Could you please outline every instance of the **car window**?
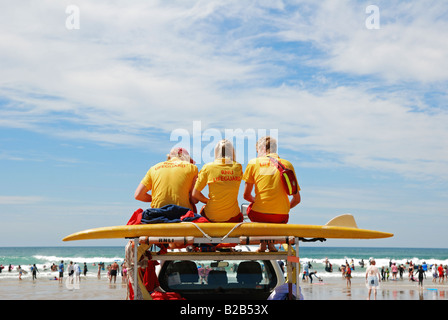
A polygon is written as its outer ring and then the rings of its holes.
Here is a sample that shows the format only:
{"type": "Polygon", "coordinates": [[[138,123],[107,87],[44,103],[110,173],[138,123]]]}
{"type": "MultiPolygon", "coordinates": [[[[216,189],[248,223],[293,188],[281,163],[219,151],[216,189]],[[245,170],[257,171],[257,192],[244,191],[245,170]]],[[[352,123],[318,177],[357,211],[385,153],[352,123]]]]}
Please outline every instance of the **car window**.
{"type": "Polygon", "coordinates": [[[222,293],[229,292],[227,293],[243,292],[247,290],[269,292],[275,287],[277,280],[271,261],[264,261],[260,260],[254,261],[240,260],[218,261],[204,260],[186,261],[177,260],[165,262],[160,272],[159,281],[164,290],[169,291],[194,291],[206,293],[208,291],[214,291],[218,290],[222,293]]]}

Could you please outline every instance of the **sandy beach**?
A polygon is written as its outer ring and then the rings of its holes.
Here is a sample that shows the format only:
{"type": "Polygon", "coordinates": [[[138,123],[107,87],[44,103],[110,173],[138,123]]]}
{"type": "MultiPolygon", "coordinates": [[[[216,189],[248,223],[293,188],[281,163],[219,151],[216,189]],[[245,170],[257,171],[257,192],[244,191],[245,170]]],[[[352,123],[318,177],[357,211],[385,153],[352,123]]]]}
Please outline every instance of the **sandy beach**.
{"type": "MultiPolygon", "coordinates": [[[[377,300],[448,300],[448,283],[440,284],[436,283],[432,283],[432,276],[430,276],[424,281],[423,289],[419,288],[417,282],[410,282],[407,277],[394,281],[390,280],[381,282],[380,287],[377,291],[377,300]]],[[[365,284],[365,279],[360,277],[352,278],[350,287],[346,285],[346,280],[341,278],[328,278],[321,282],[314,280],[313,283],[303,282],[300,285],[304,299],[309,300],[366,300],[368,296],[368,290],[365,284]]],[[[371,296],[372,301],[374,297],[372,291],[371,296]]]]}
{"type": "MultiPolygon", "coordinates": [[[[99,279],[95,277],[81,277],[80,289],[68,289],[65,283],[59,284],[57,280],[41,277],[34,281],[29,277],[24,277],[21,281],[16,278],[0,279],[0,300],[125,300],[126,288],[119,275],[115,284],[110,284],[106,276],[99,279]]],[[[351,286],[347,287],[346,281],[338,277],[323,277],[323,281],[301,282],[300,286],[305,300],[366,300],[368,292],[363,278],[359,277],[352,278],[351,286]]],[[[377,294],[377,300],[448,300],[448,283],[441,284],[432,282],[432,276],[428,276],[424,283],[423,289],[419,289],[417,282],[410,282],[406,277],[402,280],[382,282],[377,294]]],[[[371,298],[373,299],[373,292],[371,298]]]]}
{"type": "Polygon", "coordinates": [[[106,276],[99,279],[95,277],[81,277],[81,281],[78,289],[70,288],[66,287],[65,279],[62,284],[57,280],[53,280],[38,276],[38,279],[33,281],[30,277],[21,280],[15,279],[0,279],[0,299],[3,300],[124,300],[126,296],[126,286],[122,284],[121,277],[117,277],[117,283],[110,283],[106,276]]]}

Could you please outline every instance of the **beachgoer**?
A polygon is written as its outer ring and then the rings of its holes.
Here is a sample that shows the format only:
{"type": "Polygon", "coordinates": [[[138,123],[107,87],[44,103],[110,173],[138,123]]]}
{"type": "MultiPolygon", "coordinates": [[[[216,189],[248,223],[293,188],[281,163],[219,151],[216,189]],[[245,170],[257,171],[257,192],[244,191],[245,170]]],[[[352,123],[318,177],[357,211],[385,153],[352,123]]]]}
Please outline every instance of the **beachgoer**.
{"type": "Polygon", "coordinates": [[[448,279],[447,280],[448,274],[448,265],[446,265],[444,266],[445,274],[445,281],[447,281],[448,279]]]}
{"type": "Polygon", "coordinates": [[[17,267],[17,269],[19,273],[19,280],[23,280],[22,279],[23,270],[20,265],[17,267]]]}
{"type": "Polygon", "coordinates": [[[396,264],[397,263],[393,263],[391,267],[392,275],[392,280],[397,280],[398,268],[396,264]]]}
{"type": "Polygon", "coordinates": [[[333,272],[333,270],[332,265],[328,259],[326,259],[325,262],[325,271],[329,272],[333,272]]]}
{"type": "Polygon", "coordinates": [[[116,279],[117,273],[119,269],[119,264],[118,266],[117,262],[115,262],[111,265],[110,270],[110,282],[111,282],[113,278],[114,282],[115,283],[116,283],[116,279]]]}
{"type": "Polygon", "coordinates": [[[413,268],[412,260],[409,264],[408,270],[409,276],[410,278],[412,274],[413,276],[414,270],[414,266],[413,268]]]}
{"type": "Polygon", "coordinates": [[[437,269],[439,278],[439,283],[443,283],[444,277],[444,269],[441,263],[437,269]]]}
{"type": "Polygon", "coordinates": [[[101,276],[101,270],[103,269],[104,265],[101,261],[99,264],[98,262],[98,269],[97,276],[99,280],[101,276]]]}
{"type": "Polygon", "coordinates": [[[122,268],[122,281],[124,284],[127,280],[127,268],[126,264],[123,263],[122,268]]]}
{"type": "Polygon", "coordinates": [[[365,268],[364,267],[365,264],[363,259],[361,259],[361,261],[359,263],[361,267],[361,268],[365,268]]]}
{"type": "Polygon", "coordinates": [[[307,262],[305,263],[304,264],[304,270],[302,278],[302,280],[307,281],[309,277],[309,263],[307,262]]]}
{"type": "Polygon", "coordinates": [[[438,275],[437,268],[437,264],[434,264],[431,269],[433,277],[432,283],[433,281],[434,283],[437,281],[438,275]]]}
{"type": "Polygon", "coordinates": [[[343,263],[340,268],[340,270],[342,274],[342,278],[345,278],[346,268],[346,267],[343,263]]]}
{"type": "Polygon", "coordinates": [[[202,263],[198,269],[198,273],[200,277],[200,284],[204,284],[208,283],[206,281],[206,269],[205,269],[203,264],[202,263]]]}
{"type": "Polygon", "coordinates": [[[32,271],[32,278],[33,280],[37,279],[37,272],[38,272],[37,268],[35,264],[33,264],[32,271]]]}
{"type": "MultiPolygon", "coordinates": [[[[294,172],[294,167],[289,161],[280,158],[277,153],[277,140],[268,136],[258,140],[256,147],[258,157],[249,161],[244,174],[243,179],[245,182],[244,195],[244,199],[250,202],[247,212],[249,219],[254,222],[283,223],[288,223],[290,209],[294,207],[300,203],[300,187],[297,185],[297,193],[293,195],[291,201],[284,189],[279,171],[271,162],[270,157],[278,160],[281,164],[294,172]],[[255,197],[251,194],[255,186],[255,197]]],[[[266,244],[261,244],[258,251],[266,251],[266,244]]],[[[268,244],[269,251],[277,251],[273,244],[268,244]]]]}
{"type": "Polygon", "coordinates": [[[225,139],[218,142],[215,148],[215,158],[214,162],[205,164],[200,171],[192,193],[193,198],[205,204],[200,211],[200,214],[212,222],[241,222],[245,219],[241,213],[238,201],[238,195],[243,173],[242,166],[236,161],[234,148],[231,142],[225,139]],[[200,192],[208,185],[208,198],[200,192]]]}
{"type": "Polygon", "coordinates": [[[351,285],[351,269],[348,263],[346,265],[345,272],[345,276],[347,283],[347,287],[350,287],[351,285]]]}
{"type": "Polygon", "coordinates": [[[423,282],[425,271],[422,266],[421,264],[416,271],[415,275],[416,274],[418,274],[418,284],[420,289],[424,288],[423,287],[423,282]]]}
{"type": "Polygon", "coordinates": [[[83,275],[86,276],[88,270],[86,262],[84,262],[83,275]]]}
{"type": "Polygon", "coordinates": [[[317,273],[317,271],[313,271],[309,273],[310,283],[314,282],[313,281],[313,276],[315,277],[320,281],[322,281],[322,279],[316,275],[317,273]]]}
{"type": "Polygon", "coordinates": [[[71,284],[73,284],[73,280],[74,270],[73,262],[71,260],[67,269],[69,280],[71,284]]]}
{"type": "Polygon", "coordinates": [[[74,288],[79,289],[80,279],[81,269],[78,263],[76,261],[73,266],[73,276],[74,288]]]}
{"type": "Polygon", "coordinates": [[[191,193],[197,178],[198,170],[193,159],[190,158],[188,151],[183,148],[173,148],[167,156],[167,161],[161,162],[151,167],[141,181],[134,194],[135,199],[144,202],[151,202],[151,208],[160,208],[166,205],[172,204],[195,210],[195,200],[191,198],[191,193]],[[151,190],[151,194],[147,193],[151,190]]]}
{"type": "Polygon", "coordinates": [[[59,283],[62,283],[64,270],[64,262],[62,259],[59,265],[59,283]]]}
{"type": "Polygon", "coordinates": [[[402,263],[399,267],[400,280],[401,279],[403,279],[403,274],[405,270],[405,268],[402,263]]]}
{"type": "Polygon", "coordinates": [[[370,300],[371,293],[372,289],[374,292],[374,300],[376,300],[377,296],[377,290],[381,281],[381,276],[376,265],[376,264],[375,260],[371,260],[369,265],[366,270],[366,274],[365,278],[366,280],[366,284],[368,288],[368,300],[370,300]]]}

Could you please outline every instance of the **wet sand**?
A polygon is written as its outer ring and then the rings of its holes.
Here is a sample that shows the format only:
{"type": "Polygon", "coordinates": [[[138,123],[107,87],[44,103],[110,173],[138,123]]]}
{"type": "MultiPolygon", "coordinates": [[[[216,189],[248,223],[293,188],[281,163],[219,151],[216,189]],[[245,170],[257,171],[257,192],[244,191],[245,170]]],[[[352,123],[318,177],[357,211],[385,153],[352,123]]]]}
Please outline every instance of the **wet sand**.
{"type": "MultiPolygon", "coordinates": [[[[30,277],[20,280],[16,278],[0,279],[0,300],[125,300],[126,294],[126,288],[122,281],[121,277],[117,277],[117,284],[110,284],[106,276],[99,279],[95,277],[81,278],[79,289],[68,289],[65,283],[59,284],[57,280],[50,280],[46,278],[39,278],[33,281],[30,277]]],[[[311,283],[301,281],[300,286],[305,300],[367,300],[368,292],[363,278],[353,278],[351,286],[347,287],[345,279],[337,277],[328,277],[322,282],[315,280],[311,283]]],[[[411,282],[407,279],[382,282],[377,294],[377,300],[448,300],[448,283],[441,284],[432,282],[432,276],[424,281],[424,288],[420,290],[416,282],[411,282]]],[[[373,292],[371,297],[373,301],[373,292]]]]}
{"type": "MultiPolygon", "coordinates": [[[[366,300],[368,297],[368,290],[365,284],[365,279],[360,277],[352,278],[350,286],[347,286],[346,280],[341,278],[324,278],[322,283],[313,279],[313,283],[307,282],[301,282],[300,286],[305,300],[366,300]]],[[[423,288],[419,287],[417,282],[412,282],[405,278],[402,280],[399,279],[395,281],[390,280],[381,282],[379,289],[377,291],[377,300],[448,300],[448,283],[441,284],[432,282],[432,275],[423,281],[423,288]]],[[[372,290],[370,298],[372,300],[375,298],[372,290]]]]}
{"type": "Polygon", "coordinates": [[[117,277],[117,283],[110,283],[106,276],[100,279],[93,277],[81,278],[79,289],[67,288],[65,278],[62,284],[57,280],[50,280],[47,278],[39,278],[33,281],[29,278],[23,278],[22,280],[14,279],[0,279],[0,299],[3,300],[124,300],[126,296],[126,286],[122,284],[121,277],[117,277]]]}

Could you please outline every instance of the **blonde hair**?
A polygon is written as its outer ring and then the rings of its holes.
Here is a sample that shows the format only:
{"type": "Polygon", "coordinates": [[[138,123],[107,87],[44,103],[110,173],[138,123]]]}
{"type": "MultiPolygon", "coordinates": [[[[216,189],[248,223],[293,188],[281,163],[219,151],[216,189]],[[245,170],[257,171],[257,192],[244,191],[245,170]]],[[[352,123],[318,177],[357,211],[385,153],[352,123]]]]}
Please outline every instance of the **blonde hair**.
{"type": "Polygon", "coordinates": [[[266,136],[261,138],[257,141],[256,147],[257,151],[260,155],[265,155],[271,153],[276,153],[277,151],[277,140],[269,136],[266,136]]]}
{"type": "Polygon", "coordinates": [[[232,160],[233,161],[235,161],[235,151],[232,142],[226,139],[223,139],[218,142],[215,148],[215,159],[219,159],[228,158],[232,160]]]}

